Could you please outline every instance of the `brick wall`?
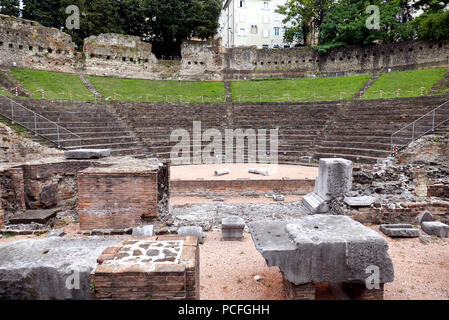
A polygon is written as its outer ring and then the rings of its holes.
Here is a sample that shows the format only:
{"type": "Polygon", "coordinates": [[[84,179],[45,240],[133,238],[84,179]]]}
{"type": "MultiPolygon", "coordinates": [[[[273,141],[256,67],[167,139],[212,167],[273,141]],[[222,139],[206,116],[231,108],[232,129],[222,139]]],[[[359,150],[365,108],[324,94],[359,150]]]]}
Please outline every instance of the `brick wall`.
{"type": "Polygon", "coordinates": [[[427,186],[427,196],[432,197],[436,197],[449,199],[449,185],[441,184],[434,184],[436,185],[431,185],[427,186]]]}
{"type": "Polygon", "coordinates": [[[106,229],[121,229],[138,226],[140,224],[142,216],[157,216],[157,202],[158,198],[157,185],[157,172],[102,172],[88,169],[79,173],[77,178],[78,190],[78,208],[81,230],[106,229]]]}
{"type": "Polygon", "coordinates": [[[395,203],[395,208],[391,209],[386,207],[376,208],[363,208],[347,210],[345,213],[355,220],[364,223],[380,224],[391,223],[410,223],[414,224],[416,216],[425,211],[430,211],[436,219],[445,223],[449,223],[449,202],[441,200],[428,200],[430,201],[407,203],[395,203]]]}
{"type": "Polygon", "coordinates": [[[221,196],[230,195],[261,194],[277,192],[287,195],[304,195],[312,191],[314,187],[315,181],[311,179],[291,179],[287,180],[208,180],[176,180],[171,182],[170,196],[201,196],[208,195],[221,196]]]}

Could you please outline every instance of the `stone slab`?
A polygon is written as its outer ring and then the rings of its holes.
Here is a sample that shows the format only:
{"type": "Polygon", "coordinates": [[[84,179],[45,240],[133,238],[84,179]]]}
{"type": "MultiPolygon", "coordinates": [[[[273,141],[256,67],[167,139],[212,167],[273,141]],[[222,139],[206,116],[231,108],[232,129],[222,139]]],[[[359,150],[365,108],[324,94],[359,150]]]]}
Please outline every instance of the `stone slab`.
{"type": "Polygon", "coordinates": [[[69,150],[65,151],[65,158],[68,159],[97,159],[106,157],[110,156],[111,150],[109,149],[77,149],[73,150],[69,150]]]}
{"type": "Polygon", "coordinates": [[[198,226],[183,226],[185,227],[180,227],[178,230],[178,235],[181,236],[185,237],[188,236],[193,236],[198,238],[198,242],[201,243],[203,243],[204,234],[202,228],[198,226]]]}
{"type": "Polygon", "coordinates": [[[449,227],[448,225],[438,221],[424,221],[426,222],[422,222],[421,226],[423,231],[428,234],[430,235],[434,235],[443,238],[448,238],[449,234],[449,227]]]}
{"type": "Polygon", "coordinates": [[[329,212],[329,207],[327,201],[326,201],[320,196],[316,193],[315,192],[311,192],[306,195],[302,198],[302,202],[303,204],[310,212],[315,213],[325,213],[329,212]]]}
{"type": "Polygon", "coordinates": [[[350,192],[352,188],[353,176],[352,178],[353,165],[352,161],[341,158],[321,158],[319,164],[319,172],[316,181],[314,191],[325,200],[330,200],[334,197],[346,194],[350,192]]]}
{"type": "Polygon", "coordinates": [[[414,238],[419,237],[419,231],[418,229],[413,227],[413,225],[409,224],[384,224],[380,226],[380,231],[382,232],[386,235],[393,238],[414,238]]]}
{"type": "Polygon", "coordinates": [[[132,236],[135,237],[150,237],[154,236],[154,226],[152,225],[147,225],[145,226],[132,228],[132,236]]]}
{"type": "Polygon", "coordinates": [[[296,285],[308,283],[329,282],[344,282],[357,281],[364,282],[371,273],[367,273],[367,268],[374,265],[379,268],[379,283],[385,283],[394,281],[394,273],[392,261],[388,253],[388,245],[384,238],[375,231],[357,222],[346,216],[324,215],[310,215],[297,220],[287,221],[263,221],[253,222],[249,224],[250,231],[256,247],[266,260],[268,266],[278,266],[286,279],[296,285]]]}
{"type": "Polygon", "coordinates": [[[372,205],[377,199],[376,197],[370,196],[362,196],[360,197],[346,197],[344,198],[344,202],[348,205],[352,207],[368,207],[372,205]]]}
{"type": "Polygon", "coordinates": [[[17,300],[48,300],[77,299],[81,300],[90,299],[90,275],[97,263],[97,259],[106,248],[111,246],[119,241],[118,239],[91,238],[87,239],[69,239],[54,237],[36,240],[30,239],[0,244],[0,299],[17,300]],[[76,282],[68,277],[76,278],[75,273],[79,278],[79,289],[67,287],[66,282],[72,285],[76,282]]]}
{"type": "Polygon", "coordinates": [[[36,210],[28,210],[13,217],[9,219],[9,224],[28,224],[33,223],[46,224],[50,220],[56,217],[58,212],[62,211],[62,209],[38,209],[36,210]]]}

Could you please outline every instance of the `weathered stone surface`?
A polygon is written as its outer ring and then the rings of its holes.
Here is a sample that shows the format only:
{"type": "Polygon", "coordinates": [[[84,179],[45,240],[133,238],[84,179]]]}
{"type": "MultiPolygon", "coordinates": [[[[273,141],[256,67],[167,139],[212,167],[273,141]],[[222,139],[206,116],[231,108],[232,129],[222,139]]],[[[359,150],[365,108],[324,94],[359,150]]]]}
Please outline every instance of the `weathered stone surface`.
{"type": "Polygon", "coordinates": [[[256,247],[266,260],[269,266],[278,266],[287,281],[297,285],[306,283],[364,281],[372,273],[367,273],[367,267],[374,265],[379,267],[381,283],[391,282],[395,279],[392,261],[388,253],[388,244],[377,232],[345,216],[323,215],[312,215],[290,221],[262,221],[250,223],[249,227],[256,247]]]}
{"type": "Polygon", "coordinates": [[[178,235],[181,236],[185,237],[186,236],[194,236],[198,238],[198,242],[203,244],[203,240],[204,236],[202,228],[198,226],[185,226],[178,229],[178,235]]]}
{"type": "Polygon", "coordinates": [[[97,159],[106,157],[110,156],[110,149],[76,149],[74,150],[69,150],[65,151],[65,158],[68,159],[97,159]]]}
{"type": "Polygon", "coordinates": [[[273,200],[277,202],[281,202],[284,201],[285,197],[284,199],[284,195],[275,195],[277,194],[273,195],[273,200]]]}
{"type": "Polygon", "coordinates": [[[50,232],[51,233],[47,236],[48,238],[55,237],[63,237],[65,235],[65,231],[62,229],[55,229],[50,232]]]}
{"type": "Polygon", "coordinates": [[[430,235],[434,235],[443,238],[448,238],[449,234],[449,226],[441,222],[437,221],[424,221],[426,222],[422,222],[421,226],[423,231],[426,233],[430,235]]]}
{"type": "Polygon", "coordinates": [[[132,232],[132,236],[137,237],[150,237],[154,236],[154,226],[152,225],[145,225],[147,226],[137,227],[133,228],[132,232]]]}
{"type": "Polygon", "coordinates": [[[105,249],[120,240],[114,239],[81,239],[47,238],[37,240],[31,239],[5,243],[0,245],[0,299],[9,299],[13,300],[20,299],[82,299],[90,299],[90,274],[97,264],[96,260],[105,249]],[[79,289],[71,289],[70,284],[74,284],[79,274],[79,289]],[[69,288],[65,285],[69,283],[69,288]]]}
{"type": "Polygon", "coordinates": [[[319,174],[316,180],[314,191],[325,200],[329,200],[333,197],[343,195],[350,192],[352,187],[352,174],[353,166],[352,161],[340,158],[324,158],[320,159],[319,168],[319,174]]]}
{"type": "Polygon", "coordinates": [[[419,230],[415,228],[410,224],[384,224],[380,226],[380,231],[384,233],[386,235],[393,238],[395,237],[406,238],[414,238],[419,237],[419,230]]]}
{"type": "Polygon", "coordinates": [[[315,213],[325,213],[329,211],[329,206],[327,202],[320,196],[316,193],[315,192],[311,192],[306,195],[302,198],[302,202],[303,204],[310,212],[315,213]]]}
{"type": "Polygon", "coordinates": [[[243,237],[243,232],[245,225],[245,223],[243,219],[237,216],[229,216],[231,217],[227,217],[222,220],[222,240],[225,241],[241,241],[243,237]]]}
{"type": "Polygon", "coordinates": [[[20,214],[16,215],[8,221],[12,224],[26,224],[35,223],[44,224],[51,223],[52,219],[56,218],[57,213],[61,211],[61,208],[57,208],[53,209],[28,210],[20,214]]]}
{"type": "Polygon", "coordinates": [[[359,197],[346,197],[344,198],[344,202],[348,205],[352,207],[368,207],[372,205],[377,199],[376,197],[370,196],[361,196],[359,197]]]}
{"type": "Polygon", "coordinates": [[[428,211],[424,211],[424,212],[419,214],[416,218],[416,220],[417,224],[421,225],[423,221],[424,222],[429,221],[434,221],[435,219],[432,214],[428,211]]]}
{"type": "Polygon", "coordinates": [[[49,208],[53,207],[57,205],[58,186],[59,185],[55,183],[43,187],[41,192],[40,195],[40,200],[44,208],[49,208]]]}

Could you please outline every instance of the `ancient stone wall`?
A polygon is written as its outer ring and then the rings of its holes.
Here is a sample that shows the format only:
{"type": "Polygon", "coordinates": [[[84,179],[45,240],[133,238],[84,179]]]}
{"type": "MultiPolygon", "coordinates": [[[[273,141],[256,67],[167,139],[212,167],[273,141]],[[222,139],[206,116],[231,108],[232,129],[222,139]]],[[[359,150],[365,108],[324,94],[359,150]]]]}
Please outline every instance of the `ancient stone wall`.
{"type": "Polygon", "coordinates": [[[171,182],[170,196],[204,196],[208,195],[217,196],[222,196],[263,195],[269,193],[280,193],[286,195],[305,195],[313,190],[315,182],[311,179],[290,179],[286,180],[236,180],[232,181],[222,180],[176,180],[171,182]]]}
{"type": "Polygon", "coordinates": [[[0,65],[14,66],[37,69],[52,71],[68,72],[72,72],[76,62],[75,53],[75,49],[70,36],[54,28],[50,28],[44,27],[36,22],[18,18],[0,15],[0,65]]]}
{"type": "Polygon", "coordinates": [[[310,76],[314,75],[321,76],[339,76],[362,73],[369,73],[378,71],[414,69],[419,67],[442,66],[447,66],[449,54],[449,43],[442,43],[408,41],[399,43],[379,45],[372,45],[363,47],[355,46],[335,48],[324,54],[319,53],[318,51],[308,47],[284,49],[258,49],[251,47],[228,49],[225,54],[225,68],[223,78],[236,79],[259,77],[310,76]]]}
{"type": "Polygon", "coordinates": [[[115,34],[102,34],[85,38],[83,54],[76,54],[75,49],[70,36],[53,28],[46,28],[35,22],[18,18],[0,15],[0,65],[11,66],[15,64],[20,67],[53,71],[86,73],[92,75],[106,75],[120,77],[146,79],[216,80],[268,77],[337,76],[390,70],[399,70],[438,66],[447,66],[449,54],[449,43],[423,42],[410,41],[392,44],[379,45],[340,47],[323,54],[312,48],[258,49],[254,47],[222,48],[220,43],[213,41],[184,41],[181,50],[182,60],[158,60],[152,52],[151,45],[134,36],[115,34]]]}

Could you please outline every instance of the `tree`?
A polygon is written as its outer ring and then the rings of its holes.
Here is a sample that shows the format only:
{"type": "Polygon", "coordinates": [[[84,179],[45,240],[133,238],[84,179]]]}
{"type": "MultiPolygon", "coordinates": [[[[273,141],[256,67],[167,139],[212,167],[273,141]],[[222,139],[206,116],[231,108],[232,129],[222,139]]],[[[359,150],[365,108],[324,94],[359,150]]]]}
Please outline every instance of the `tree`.
{"type": "Polygon", "coordinates": [[[407,21],[401,21],[404,17],[403,13],[402,0],[342,0],[332,5],[321,26],[320,31],[320,42],[321,46],[318,50],[325,51],[334,46],[351,45],[366,45],[378,41],[386,43],[405,40],[413,38],[414,34],[413,26],[407,21]],[[372,29],[367,28],[366,22],[373,13],[365,10],[370,5],[376,5],[380,11],[378,28],[372,29]]]}
{"type": "Polygon", "coordinates": [[[448,6],[449,2],[449,0],[419,0],[413,3],[413,7],[416,9],[420,9],[427,13],[436,13],[441,12],[444,8],[448,6]]]}
{"type": "Polygon", "coordinates": [[[35,21],[45,26],[50,27],[60,28],[65,20],[61,12],[61,0],[22,0],[23,5],[22,14],[23,18],[35,21]]]}
{"type": "Polygon", "coordinates": [[[164,55],[179,55],[180,45],[182,41],[191,37],[206,39],[216,34],[219,26],[218,20],[221,12],[221,0],[167,0],[163,1],[157,0],[143,0],[142,5],[142,11],[145,18],[144,28],[145,32],[145,38],[153,43],[153,51],[157,56],[164,55]]]}
{"type": "Polygon", "coordinates": [[[276,12],[285,16],[283,23],[290,26],[285,31],[284,36],[284,40],[289,43],[297,41],[303,44],[312,44],[315,33],[320,27],[330,7],[334,0],[288,0],[285,5],[282,5],[277,8],[276,12]]]}
{"type": "Polygon", "coordinates": [[[449,11],[442,11],[438,13],[424,14],[416,19],[415,24],[417,28],[418,32],[418,38],[422,40],[441,41],[449,40],[449,11]]]}
{"type": "Polygon", "coordinates": [[[20,1],[18,0],[0,0],[0,13],[3,14],[11,16],[19,17],[20,13],[20,1]]]}

